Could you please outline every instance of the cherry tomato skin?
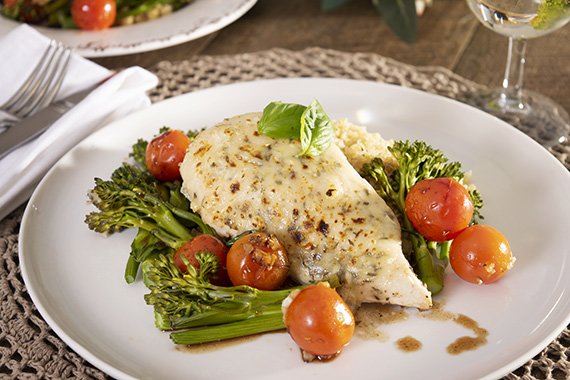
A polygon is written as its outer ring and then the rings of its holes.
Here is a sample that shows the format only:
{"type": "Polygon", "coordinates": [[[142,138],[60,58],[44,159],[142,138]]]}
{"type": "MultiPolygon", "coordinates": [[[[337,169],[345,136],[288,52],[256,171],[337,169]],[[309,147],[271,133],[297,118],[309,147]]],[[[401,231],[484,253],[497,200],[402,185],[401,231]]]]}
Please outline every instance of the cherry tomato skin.
{"type": "Polygon", "coordinates": [[[461,278],[466,281],[477,284],[490,284],[500,279],[513,265],[514,259],[508,242],[504,235],[496,229],[487,225],[474,225],[469,227],[459,234],[451,244],[449,256],[451,266],[456,274],[461,278]]]}
{"type": "Polygon", "coordinates": [[[308,286],[299,292],[285,310],[285,323],[291,337],[302,350],[321,358],[327,358],[338,354],[350,341],[354,333],[355,325],[354,316],[346,304],[334,289],[322,284],[308,286]]]}
{"type": "Polygon", "coordinates": [[[77,27],[83,30],[99,30],[108,28],[113,25],[116,17],[116,0],[72,0],[71,7],[71,15],[77,27]]]}
{"type": "Polygon", "coordinates": [[[189,137],[179,130],[170,130],[158,136],[149,142],[146,150],[145,159],[147,168],[152,175],[159,181],[172,181],[181,179],[179,167],[186,153],[186,151],[191,141],[189,137]]]}
{"type": "Polygon", "coordinates": [[[201,234],[203,235],[198,235],[191,240],[187,242],[174,253],[173,260],[176,266],[183,272],[187,272],[187,268],[181,257],[183,254],[191,265],[198,269],[199,267],[199,263],[195,256],[198,253],[204,251],[211,252],[219,258],[220,262],[220,268],[218,272],[210,278],[210,282],[215,285],[225,286],[230,284],[227,276],[226,263],[228,247],[224,243],[214,236],[207,234],[201,234]]]}
{"type": "Polygon", "coordinates": [[[405,202],[405,209],[406,215],[415,229],[428,240],[440,242],[451,240],[469,225],[473,215],[474,209],[472,199],[465,187],[451,178],[437,178],[420,181],[415,184],[408,193],[405,202]]]}
{"type": "Polygon", "coordinates": [[[255,232],[244,236],[239,239],[233,244],[228,253],[227,262],[228,274],[233,286],[246,285],[263,290],[274,290],[279,288],[283,284],[287,277],[289,268],[289,262],[286,250],[274,235],[269,235],[264,232],[255,232]]]}

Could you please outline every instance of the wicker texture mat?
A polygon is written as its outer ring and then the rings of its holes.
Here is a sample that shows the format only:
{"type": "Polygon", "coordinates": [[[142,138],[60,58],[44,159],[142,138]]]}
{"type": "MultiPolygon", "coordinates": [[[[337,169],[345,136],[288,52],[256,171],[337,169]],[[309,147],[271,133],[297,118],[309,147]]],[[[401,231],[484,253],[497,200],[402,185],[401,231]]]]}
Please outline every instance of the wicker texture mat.
{"type": "MultiPolygon", "coordinates": [[[[362,79],[394,84],[410,87],[460,100],[466,99],[468,93],[478,88],[478,85],[439,67],[415,67],[373,54],[358,54],[311,48],[299,52],[277,49],[255,53],[226,56],[200,56],[182,62],[162,62],[152,69],[160,78],[160,84],[150,95],[154,102],[184,93],[214,86],[243,81],[284,77],[326,77],[362,79]]],[[[60,340],[41,317],[29,297],[20,274],[17,255],[18,233],[23,211],[22,207],[0,222],[0,314],[2,321],[0,328],[0,379],[105,379],[109,378],[75,353],[60,340]]],[[[524,365],[505,377],[505,379],[570,379],[568,360],[570,354],[570,331],[567,329],[545,349],[524,365]]],[[[570,170],[570,143],[554,147],[549,150],[570,170]]]]}

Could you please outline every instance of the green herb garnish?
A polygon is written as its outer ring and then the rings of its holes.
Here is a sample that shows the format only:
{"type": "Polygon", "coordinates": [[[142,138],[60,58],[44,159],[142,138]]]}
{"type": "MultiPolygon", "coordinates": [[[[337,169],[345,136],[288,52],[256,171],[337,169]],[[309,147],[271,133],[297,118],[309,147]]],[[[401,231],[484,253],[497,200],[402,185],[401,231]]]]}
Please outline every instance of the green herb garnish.
{"type": "Polygon", "coordinates": [[[267,136],[278,139],[285,138],[299,140],[301,143],[301,149],[300,156],[316,156],[322,153],[332,144],[334,136],[333,123],[317,100],[313,100],[309,106],[305,106],[292,103],[272,102],[264,108],[262,116],[258,124],[258,131],[267,136]]]}

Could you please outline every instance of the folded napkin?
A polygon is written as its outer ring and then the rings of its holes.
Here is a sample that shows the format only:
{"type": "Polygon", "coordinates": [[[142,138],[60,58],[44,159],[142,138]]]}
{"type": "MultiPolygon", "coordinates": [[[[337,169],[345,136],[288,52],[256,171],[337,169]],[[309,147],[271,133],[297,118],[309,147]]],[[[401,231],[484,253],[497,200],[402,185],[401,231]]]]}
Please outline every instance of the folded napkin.
{"type": "MultiPolygon", "coordinates": [[[[131,67],[110,76],[114,73],[73,53],[66,75],[56,100],[64,98],[74,93],[88,88],[110,77],[83,100],[60,118],[45,132],[40,136],[12,152],[0,160],[0,220],[28,199],[41,179],[60,157],[80,141],[103,125],[149,105],[150,101],[145,92],[157,85],[158,79],[151,73],[139,67],[131,67]]],[[[49,44],[49,39],[27,25],[22,25],[0,39],[0,104],[4,103],[17,90],[30,74],[49,44]]]]}

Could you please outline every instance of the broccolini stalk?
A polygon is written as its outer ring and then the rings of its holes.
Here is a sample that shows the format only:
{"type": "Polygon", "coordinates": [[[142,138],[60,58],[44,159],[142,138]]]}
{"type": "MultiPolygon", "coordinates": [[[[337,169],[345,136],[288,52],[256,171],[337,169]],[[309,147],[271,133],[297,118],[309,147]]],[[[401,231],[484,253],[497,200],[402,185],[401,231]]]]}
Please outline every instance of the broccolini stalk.
{"type": "Polygon", "coordinates": [[[136,279],[140,263],[153,256],[159,254],[163,254],[171,251],[171,249],[149,231],[143,229],[139,229],[131,245],[131,251],[125,270],[125,279],[128,284],[133,283],[136,279]]]}
{"type": "Polygon", "coordinates": [[[183,331],[170,333],[170,337],[174,343],[188,345],[205,343],[245,336],[280,330],[285,328],[285,325],[280,307],[270,311],[265,311],[261,314],[255,316],[255,318],[246,319],[221,325],[199,327],[183,331]]]}
{"type": "MultiPolygon", "coordinates": [[[[410,142],[397,141],[389,149],[398,163],[398,168],[391,172],[385,169],[383,162],[378,158],[363,167],[362,174],[385,200],[393,208],[401,215],[403,222],[403,232],[407,233],[412,244],[412,256],[408,257],[420,279],[424,282],[432,294],[438,294],[443,289],[443,274],[448,262],[449,242],[440,243],[428,241],[414,229],[405,212],[405,201],[408,191],[418,182],[425,179],[444,177],[452,178],[460,183],[464,182],[464,175],[459,162],[450,162],[441,151],[434,148],[421,141],[410,142]]],[[[469,190],[474,206],[474,221],[481,217],[479,212],[482,205],[481,197],[476,190],[469,190]]]]}
{"type": "Polygon", "coordinates": [[[151,292],[145,296],[146,303],[155,307],[155,325],[162,330],[175,330],[186,329],[186,331],[173,333],[171,337],[176,343],[185,344],[201,343],[275,330],[283,328],[283,316],[281,310],[281,303],[295,288],[272,291],[259,290],[248,286],[222,287],[208,283],[208,278],[218,270],[219,262],[216,256],[207,252],[195,255],[200,264],[198,269],[188,264],[188,273],[182,273],[170,258],[160,255],[144,261],[142,267],[144,282],[151,292]]]}

